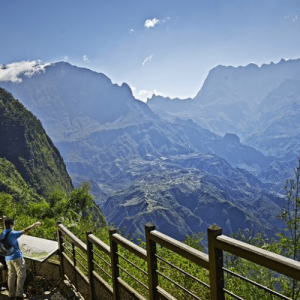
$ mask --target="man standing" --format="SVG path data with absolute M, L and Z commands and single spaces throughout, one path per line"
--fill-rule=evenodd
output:
M 14 231 L 15 221 L 12 219 L 5 219 L 5 225 L 6 229 L 1 233 L 0 239 L 4 238 L 8 231 L 9 233 L 7 237 L 8 242 L 12 245 L 14 249 L 12 254 L 8 256 L 4 256 L 8 267 L 8 283 L 9 295 L 10 299 L 14 299 L 16 297 L 17 300 L 26 298 L 26 296 L 23 292 L 23 287 L 26 276 L 26 268 L 24 259 L 21 250 L 19 246 L 18 239 L 21 235 L 27 233 L 32 229 L 37 226 L 41 225 L 41 223 L 37 222 L 26 228 L 21 231 Z M 17 277 L 17 285 L 15 284 Z

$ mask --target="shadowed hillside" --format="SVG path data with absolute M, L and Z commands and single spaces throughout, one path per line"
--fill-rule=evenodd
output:
M 19 102 L 13 98 L 11 94 L 7 93 L 4 89 L 0 88 L 0 157 L 4 158 L 12 163 L 25 181 L 39 194 L 45 196 L 57 189 L 67 192 L 71 191 L 72 187 L 72 183 L 62 158 L 59 152 L 45 132 L 40 121 Z

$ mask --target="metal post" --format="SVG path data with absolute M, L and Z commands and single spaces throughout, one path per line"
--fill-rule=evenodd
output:
M 62 222 L 57 222 L 57 228 L 58 244 L 59 248 L 60 264 L 60 274 L 62 279 L 64 279 L 64 269 L 63 258 L 64 246 L 63 242 L 62 235 L 61 231 L 59 230 L 59 226 L 61 223 Z
M 151 223 L 150 222 L 145 225 L 146 246 L 147 256 L 148 274 L 149 296 L 149 300 L 153 300 L 158 299 L 157 289 L 158 283 L 157 265 L 156 248 L 156 242 L 152 241 L 150 236 L 152 230 L 155 230 L 155 226 Z
M 89 280 L 89 284 L 90 300 L 91 300 L 95 299 L 94 294 L 95 294 L 94 287 L 93 273 L 94 269 L 94 265 L 93 258 L 94 260 L 93 253 L 93 243 L 89 241 L 89 236 L 91 233 L 91 231 L 87 231 L 86 233 L 87 249 L 88 267 Z
M 225 300 L 224 288 L 224 284 L 223 263 L 223 252 L 221 249 L 215 248 L 215 240 L 217 236 L 222 235 L 222 229 L 214 223 L 213 225 L 208 228 L 208 241 L 209 263 L 210 278 L 211 298 L 213 300 Z
M 77 275 L 76 264 L 76 256 L 75 245 L 73 241 L 72 244 L 72 248 L 73 262 L 74 268 L 75 282 L 75 286 L 78 291 Z
M 120 299 L 119 294 L 119 286 L 118 281 L 119 273 L 119 269 L 118 264 L 119 266 L 118 257 L 118 253 L 117 255 L 118 249 L 118 245 L 112 238 L 113 234 L 117 233 L 117 230 L 115 229 L 111 229 L 109 230 L 110 244 L 111 256 L 112 274 L 113 288 L 114 296 L 114 300 L 118 300 Z

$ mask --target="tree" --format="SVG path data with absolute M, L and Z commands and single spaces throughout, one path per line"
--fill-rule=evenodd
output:
M 294 170 L 294 178 L 287 179 L 284 187 L 286 195 L 281 211 L 280 218 L 285 222 L 286 226 L 286 234 L 279 233 L 278 235 L 280 238 L 280 242 L 282 246 L 283 252 L 282 254 L 297 261 L 300 261 L 300 199 L 299 195 L 300 189 L 300 156 L 298 156 L 298 166 Z M 296 280 L 291 280 L 289 288 L 291 292 L 292 299 L 299 299 L 300 293 L 300 285 Z
M 79 187 L 74 189 L 69 195 L 70 203 L 70 207 L 69 205 L 68 209 L 72 208 L 72 209 L 75 213 L 80 214 L 87 212 L 87 208 L 88 209 L 92 206 L 93 202 L 93 196 L 89 194 L 90 186 L 91 185 L 87 182 L 83 182 Z

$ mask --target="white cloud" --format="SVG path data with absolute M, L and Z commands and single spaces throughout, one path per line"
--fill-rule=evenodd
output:
M 135 33 L 136 31 L 132 28 L 128 30 L 130 34 L 131 33 Z
M 151 55 L 144 60 L 142 64 L 144 66 L 146 63 L 151 61 L 153 56 L 153 54 Z
M 164 96 L 164 95 L 155 89 L 151 90 L 147 90 L 145 89 L 139 90 L 134 87 L 135 86 L 130 86 L 131 89 L 134 97 L 139 100 L 144 101 L 142 102 L 147 102 L 147 99 L 152 97 L 154 95 L 160 96 Z
M 145 22 L 144 26 L 147 28 L 153 27 L 157 24 L 161 22 L 159 21 L 161 20 L 154 18 L 151 20 L 152 19 L 147 19 Z
M 83 55 L 83 59 L 85 62 L 89 62 L 89 59 L 87 55 Z
M 0 65 L 0 81 L 22 82 L 22 78 L 19 78 L 20 75 L 23 74 L 28 77 L 30 77 L 37 73 L 45 72 L 45 67 L 51 64 L 47 63 L 43 65 L 42 63 L 41 65 L 41 61 L 21 61 L 23 62 L 18 62 L 4 65 Z

